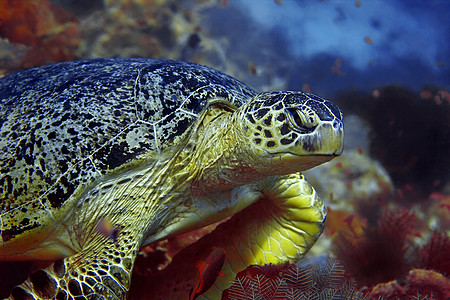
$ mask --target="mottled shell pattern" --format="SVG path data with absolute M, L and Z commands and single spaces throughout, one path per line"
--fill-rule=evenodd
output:
M 5 243 L 19 234 L 25 233 L 44 224 L 42 218 L 55 218 L 55 213 L 76 191 L 118 167 L 148 153 L 161 154 L 168 145 L 176 143 L 205 107 L 209 99 L 223 98 L 238 107 L 256 93 L 233 78 L 212 69 L 192 63 L 147 59 L 119 59 L 115 58 L 68 62 L 29 69 L 0 79 L 0 181 L 1 195 L 0 242 Z

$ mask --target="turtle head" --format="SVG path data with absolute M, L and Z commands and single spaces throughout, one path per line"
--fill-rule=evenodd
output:
M 264 161 L 269 160 L 271 168 L 281 168 L 279 172 L 286 173 L 305 170 L 325 162 L 342 153 L 343 147 L 343 114 L 336 105 L 329 101 L 314 95 L 300 92 L 284 92 L 271 92 L 259 94 L 250 100 L 242 109 L 239 116 L 242 121 L 242 133 L 248 141 L 253 153 Z
M 339 108 L 331 102 L 317 96 L 300 92 L 281 91 L 258 94 L 239 107 L 235 107 L 223 100 L 211 101 L 209 108 L 205 110 L 194 129 L 191 139 L 193 151 L 189 173 L 196 174 L 191 177 L 196 181 L 195 185 L 206 191 L 212 191 L 220 189 L 227 189 L 263 179 L 270 176 L 283 175 L 304 171 L 327 161 L 342 153 L 343 147 L 343 116 Z

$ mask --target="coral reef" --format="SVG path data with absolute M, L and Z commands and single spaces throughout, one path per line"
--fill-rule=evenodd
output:
M 450 279 L 445 277 L 441 274 L 430 270 L 418 269 L 412 269 L 404 279 L 391 281 L 386 283 L 381 283 L 375 286 L 372 290 L 367 293 L 367 298 L 370 299 L 427 299 L 429 300 L 434 299 L 440 300 L 449 299 L 450 295 Z
M 161 57 L 166 45 L 175 43 L 173 31 L 169 28 L 173 20 L 174 14 L 170 7 L 175 2 L 171 1 L 156 1 L 152 0 L 136 1 L 132 1 L 106 0 L 104 6 L 95 13 L 91 13 L 84 18 L 81 25 L 83 32 L 83 43 L 78 50 L 79 57 L 109 57 L 113 56 L 132 57 Z M 170 58 L 166 55 L 163 56 Z
M 149 0 L 133 1 L 129 0 L 79 1 L 75 5 L 75 1 L 49 0 L 35 0 L 12 1 L 0 1 L 0 75 L 22 69 L 49 63 L 83 58 L 106 57 L 155 57 L 174 58 L 199 61 L 195 51 L 201 41 L 196 12 L 188 10 L 176 0 Z
M 242 300 L 249 299 L 312 299 L 360 299 L 361 293 L 356 293 L 354 281 L 345 277 L 345 273 L 343 267 L 338 263 L 331 260 L 328 260 L 325 266 L 317 265 L 311 265 L 308 267 L 300 267 L 294 264 L 279 265 L 251 266 L 245 270 L 238 273 L 230 288 L 224 291 L 222 295 L 222 300 L 227 300 L 238 299 Z
M 308 180 L 316 189 L 328 206 L 335 210 L 344 210 L 349 212 L 353 212 L 355 203 L 362 201 L 362 199 L 373 199 L 387 197 L 393 192 L 393 185 L 389 175 L 379 162 L 372 159 L 360 148 L 346 150 L 341 156 L 334 159 L 330 162 L 319 166 L 311 170 L 304 172 Z
M 450 282 L 447 277 L 450 270 L 450 239 L 447 234 L 440 232 L 433 232 L 427 243 L 421 247 L 414 243 L 413 239 L 421 236 L 416 230 L 421 228 L 422 221 L 416 217 L 413 212 L 404 209 L 399 211 L 387 210 L 379 216 L 377 224 L 367 224 L 363 226 L 362 232 L 357 232 L 350 227 L 341 230 L 335 237 L 333 241 L 334 245 L 333 249 L 337 258 L 351 277 L 355 278 L 356 285 L 363 291 L 367 293 L 368 299 L 378 299 L 382 297 L 398 299 L 410 299 L 414 296 L 429 297 L 424 299 L 448 299 L 450 291 Z
M 0 37 L 5 45 L 9 43 L 23 46 L 17 46 L 13 49 L 22 49 L 19 56 L 15 53 L 4 51 L 0 52 L 0 60 L 2 72 L 8 71 L 12 71 L 58 61 L 69 60 L 75 59 L 75 52 L 81 41 L 80 36 L 80 32 L 76 18 L 57 5 L 53 4 L 47 0 L 25 0 L 21 1 L 0 1 Z
M 417 267 L 430 269 L 438 272 L 447 276 L 450 276 L 450 237 L 444 233 L 435 231 L 432 235 L 427 244 L 424 245 L 420 250 L 417 257 L 415 264 Z

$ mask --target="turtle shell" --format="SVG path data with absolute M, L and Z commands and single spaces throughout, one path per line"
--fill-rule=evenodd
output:
M 2 244 L 20 235 L 24 236 L 35 229 L 53 223 L 48 221 L 62 219 L 57 213 L 63 204 L 69 200 L 77 188 L 85 186 L 96 179 L 146 153 L 163 151 L 170 144 L 175 142 L 196 119 L 211 98 L 221 97 L 238 106 L 254 95 L 254 91 L 234 78 L 202 65 L 178 61 L 145 59 L 125 59 L 114 58 L 75 61 L 55 64 L 26 70 L 0 78 L 0 138 L 1 238 Z

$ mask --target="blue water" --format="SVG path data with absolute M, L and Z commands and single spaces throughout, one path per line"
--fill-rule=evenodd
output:
M 446 89 L 450 89 L 450 0 L 423 0 L 419 1 L 385 0 L 361 1 L 359 8 L 352 0 L 328 1 L 301 1 L 283 0 L 281 6 L 274 1 L 228 0 L 228 8 L 212 14 L 210 21 L 216 24 L 214 33 L 230 38 L 236 51 L 243 51 L 253 43 L 261 46 L 252 49 L 254 60 L 258 61 L 259 56 L 266 60 L 271 59 L 282 65 L 282 57 L 289 63 L 278 71 L 282 77 L 284 73 L 288 72 L 289 88 L 298 88 L 307 82 L 317 93 L 326 94 L 350 88 L 359 89 L 370 89 L 389 84 L 399 84 L 418 91 L 426 84 L 438 85 Z M 343 61 L 339 70 L 341 75 L 331 72 L 330 68 L 335 65 L 337 57 Z M 264 56 L 264 51 L 274 54 Z M 364 40 L 369 37 L 371 44 Z M 240 48 L 239 44 L 245 45 Z

